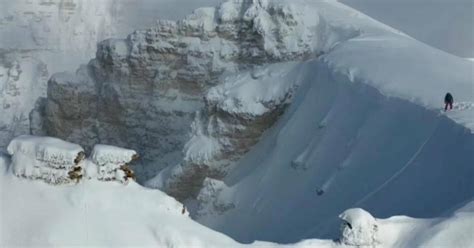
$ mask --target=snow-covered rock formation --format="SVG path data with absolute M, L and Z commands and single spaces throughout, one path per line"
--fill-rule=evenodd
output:
M 353 37 L 359 32 L 355 28 L 334 27 L 312 11 L 271 1 L 249 0 L 224 2 L 219 8 L 200 8 L 182 21 L 160 21 L 156 27 L 134 32 L 125 39 L 109 39 L 99 44 L 96 56 L 87 66 L 81 67 L 75 75 L 59 74 L 52 77 L 49 83 L 45 114 L 44 126 L 48 134 L 79 143 L 89 149 L 93 143 L 110 143 L 122 146 L 129 146 L 143 154 L 144 167 L 139 170 L 139 178 L 142 182 L 155 176 L 162 169 L 170 165 L 165 181 L 155 179 L 147 185 L 162 187 L 180 199 L 195 195 L 206 176 L 221 178 L 225 175 L 227 167 L 256 143 L 263 131 L 273 124 L 290 100 L 298 81 L 275 66 L 268 68 L 266 64 L 314 57 L 331 49 L 335 42 Z M 267 85 L 277 81 L 280 87 L 276 90 L 263 94 L 264 84 L 253 88 L 245 84 L 249 80 L 256 82 L 266 80 Z M 254 91 L 255 95 L 246 95 L 250 91 Z
M 115 180 L 119 181 L 123 183 L 128 181 L 129 178 L 135 179 L 135 176 L 132 170 L 128 167 L 129 163 L 133 161 L 138 159 L 138 154 L 134 150 L 126 149 L 108 145 L 101 145 L 99 144 L 94 146 L 92 153 L 90 158 L 93 163 L 97 165 L 97 179 L 107 181 Z
M 47 137 L 37 137 L 24 135 L 16 138 L 11 141 L 7 149 L 12 158 L 11 170 L 17 176 L 33 179 L 40 179 L 52 184 L 56 184 L 67 183 L 82 178 L 82 170 L 81 163 L 85 156 L 83 149 L 78 145 L 63 141 L 59 139 Z
M 116 20 L 111 12 L 118 10 L 118 5 L 112 1 L 106 0 L 101 2 L 86 0 L 58 0 L 44 1 L 36 0 L 32 1 L 20 0 L 18 1 L 2 1 L 0 11 L 0 70 L 0 116 L 0 147 L 5 147 L 11 139 L 18 135 L 30 133 L 30 119 L 34 122 L 38 121 L 38 113 L 34 113 L 30 117 L 30 112 L 37 105 L 41 105 L 39 98 L 46 96 L 47 81 L 52 73 L 65 70 L 73 70 L 81 63 L 85 63 L 94 53 L 96 49 L 96 42 L 104 39 L 118 32 L 112 24 Z
M 337 216 L 347 208 L 361 207 L 382 218 L 401 214 L 429 218 L 449 213 L 473 197 L 473 104 L 472 63 L 432 48 L 334 1 L 281 0 L 277 1 L 237 0 L 227 2 L 216 8 L 199 9 L 182 21 L 160 21 L 155 28 L 134 32 L 125 39 L 110 39 L 100 43 L 95 59 L 75 73 L 57 74 L 49 80 L 47 101 L 37 109 L 46 117 L 39 122 L 47 133 L 79 143 L 89 150 L 98 142 L 130 147 L 144 155 L 144 162 L 138 176 L 150 186 L 163 188 L 182 201 L 190 196 L 198 201 L 185 201 L 197 208 L 189 209 L 201 223 L 223 232 L 242 242 L 265 240 L 289 243 L 312 237 L 337 238 Z M 415 240 L 401 228 L 383 231 L 384 225 L 377 219 L 380 246 L 424 245 L 432 236 L 417 228 L 417 234 L 426 234 L 429 239 Z M 458 103 L 454 111 L 443 114 L 439 109 L 446 91 L 453 93 Z M 431 222 L 413 221 L 416 228 L 425 225 L 433 232 L 439 230 L 435 219 Z M 334 245 L 304 240 L 300 245 Z M 402 233 L 395 238 L 389 232 L 396 229 Z M 460 230 L 468 225 L 457 219 Z M 469 245 L 469 238 L 460 238 Z
M 55 73 L 65 71 L 75 71 L 80 64 L 87 63 L 95 54 L 98 42 L 108 38 L 123 37 L 136 29 L 152 26 L 158 18 L 164 17 L 178 19 L 190 13 L 193 9 L 203 6 L 216 4 L 219 0 L 197 0 L 180 5 L 179 10 L 173 6 L 175 2 L 142 0 L 139 5 L 132 1 L 108 0 L 18 0 L 12 1 L 0 0 L 0 117 L 0 149 L 5 148 L 10 140 L 16 136 L 33 132 L 40 133 L 42 110 L 30 113 L 37 105 L 41 105 L 42 97 L 46 97 L 47 80 Z M 31 125 L 34 130 L 30 130 Z
M 97 144 L 94 148 L 89 159 L 86 159 L 86 155 L 82 147 L 76 144 L 70 143 L 56 138 L 48 137 L 41 137 L 24 135 L 16 138 L 11 141 L 7 149 L 12 161 L 10 166 L 13 174 L 20 177 L 24 177 L 30 179 L 39 179 L 51 184 L 65 184 L 73 182 L 77 183 L 82 179 L 95 179 L 103 181 L 117 181 L 126 184 L 131 179 L 135 180 L 134 172 L 129 167 L 129 163 L 139 158 L 135 151 L 114 146 Z

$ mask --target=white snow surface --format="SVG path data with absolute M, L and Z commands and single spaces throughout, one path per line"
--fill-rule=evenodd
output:
M 329 49 L 317 58 L 303 62 L 296 66 L 287 64 L 289 73 L 298 71 L 300 83 L 290 106 L 276 124 L 264 134 L 262 138 L 233 168 L 223 180 L 226 185 L 213 201 L 231 203 L 236 206 L 223 213 L 198 217 L 198 221 L 243 242 L 266 240 L 277 242 L 291 242 L 312 237 L 334 238 L 337 231 L 337 216 L 347 208 L 362 207 L 375 216 L 386 217 L 403 214 L 421 218 L 433 218 L 474 197 L 474 133 L 474 86 L 472 62 L 431 47 L 335 1 L 302 1 L 277 1 L 297 11 L 315 13 L 310 23 L 322 20 L 344 33 L 348 30 L 355 30 L 349 38 L 336 40 L 328 44 Z M 446 92 L 452 93 L 455 100 L 454 110 L 445 113 L 443 99 Z M 238 97 L 239 90 L 232 90 L 220 102 L 225 103 Z M 264 91 L 271 92 L 281 84 L 268 84 Z M 251 80 L 243 80 L 242 84 L 254 89 Z M 220 104 L 238 110 L 234 104 Z M 246 87 L 238 86 L 244 92 L 251 92 Z M 248 110 L 259 112 L 260 106 Z M 242 98 L 251 104 L 256 100 Z M 252 98 L 260 93 L 250 93 Z
M 56 169 L 64 168 L 69 169 L 75 165 L 74 161 L 83 150 L 79 145 L 67 142 L 56 138 L 46 137 L 41 137 L 26 135 L 22 135 L 12 140 L 7 149 L 8 153 L 12 156 L 13 160 L 12 170 L 17 174 L 23 174 L 30 175 L 35 170 L 39 170 L 43 167 L 50 167 Z
M 288 8 L 314 15 L 304 15 L 309 25 L 323 21 L 342 33 L 325 42 L 324 53 L 318 58 L 297 64 L 281 65 L 280 78 L 292 73 L 300 74 L 299 87 L 288 110 L 226 177 L 223 184 L 212 182 L 219 190 L 218 202 L 234 204 L 234 208 L 222 213 L 208 214 L 198 221 L 225 233 L 242 242 L 268 240 L 290 243 L 313 237 L 333 238 L 338 223 L 337 216 L 347 208 L 362 207 L 374 216 L 388 219 L 376 219 L 378 230 L 377 245 L 381 247 L 413 247 L 426 246 L 473 247 L 474 209 L 472 199 L 474 195 L 474 136 L 472 63 L 428 46 L 334 1 L 283 0 L 270 3 L 290 4 Z M 240 245 L 226 236 L 202 227 L 180 213 L 181 205 L 157 190 L 146 189 L 132 182 L 127 186 L 90 180 L 77 185 L 53 186 L 37 181 L 29 181 L 0 173 L 1 199 L 0 244 L 10 246 L 96 245 L 105 246 L 133 245 L 175 247 L 231 247 Z M 263 80 L 261 88 L 254 76 L 243 75 L 244 80 L 231 80 L 209 95 L 226 108 L 258 115 L 266 106 L 261 101 L 280 98 L 283 87 L 292 87 L 293 82 L 282 81 L 272 84 Z M 296 243 L 295 247 L 337 247 L 342 245 L 328 240 L 309 239 Z M 441 112 L 444 94 L 449 91 L 455 96 L 455 111 Z M 230 20 L 234 19 L 232 1 L 219 17 Z M 206 146 L 203 158 L 213 153 L 214 146 Z M 259 23 L 261 33 L 272 29 L 264 23 Z M 6 166 L 8 159 L 1 158 L 0 171 Z M 270 40 L 266 49 L 276 52 Z M 269 243 L 254 242 L 255 245 L 270 246 Z M 399 214 L 423 218 L 413 219 Z M 199 147 L 199 138 L 192 146 Z M 354 215 L 343 217 L 352 220 Z M 286 48 L 292 48 L 290 40 Z M 255 92 L 264 89 L 269 92 Z
M 280 104 L 285 99 L 288 92 L 291 92 L 299 86 L 298 76 L 299 74 L 298 68 L 299 63 L 293 62 L 288 63 L 282 63 L 269 66 L 264 66 L 255 68 L 251 71 L 228 76 L 223 79 L 223 83 L 215 87 L 211 88 L 207 94 L 206 99 L 211 102 L 215 102 L 217 107 L 229 113 L 248 114 L 246 115 L 257 116 L 269 112 L 271 106 Z
M 83 246 L 118 247 L 130 246 L 141 247 L 236 247 L 240 245 L 224 235 L 206 228 L 191 220 L 188 216 L 181 214 L 182 205 L 162 192 L 144 188 L 131 181 L 127 186 L 118 183 L 104 182 L 89 180 L 73 186 L 51 186 L 38 181 L 30 181 L 8 176 L 0 176 L 1 187 L 0 230 L 0 246 L 5 247 L 28 247 L 50 246 L 60 247 Z
M 197 164 L 205 162 L 211 159 L 214 155 L 219 153 L 221 148 L 220 144 L 215 138 L 207 136 L 204 132 L 206 130 L 200 120 L 200 115 L 199 111 L 196 115 L 195 120 L 192 124 L 192 131 L 191 138 L 185 145 L 183 150 L 184 156 L 184 161 L 197 163 Z M 162 184 L 164 182 L 157 182 L 158 184 Z M 180 168 L 179 164 L 177 167 Z
M 46 184 L 40 181 L 34 181 L 15 177 L 11 174 L 2 172 L 9 162 L 7 155 L 0 155 L 0 246 L 5 247 L 45 246 L 52 247 L 89 246 L 110 247 L 129 246 L 138 247 L 240 247 L 244 246 L 257 247 L 351 247 L 338 241 L 314 239 L 303 240 L 297 243 L 287 245 L 258 241 L 248 245 L 241 244 L 224 235 L 209 229 L 193 221 L 186 213 L 182 214 L 182 204 L 158 190 L 147 189 L 133 182 L 123 185 L 116 182 L 101 182 L 94 180 L 83 180 L 79 184 L 55 186 Z M 447 217 L 432 219 L 415 219 L 403 216 L 397 216 L 386 219 L 375 219 L 369 214 L 361 210 L 356 211 L 350 210 L 343 213 L 343 218 L 352 223 L 376 222 L 378 229 L 378 239 L 375 247 L 395 247 L 444 246 L 469 247 L 474 241 L 472 236 L 474 216 L 474 202 L 470 202 Z
M 91 158 L 93 162 L 99 165 L 105 165 L 110 163 L 113 164 L 117 164 L 118 166 L 123 165 L 130 162 L 133 156 L 137 155 L 136 151 L 119 147 L 108 145 L 100 144 L 96 144 L 93 149 L 91 154 Z
M 429 45 L 461 57 L 474 56 L 474 13 L 473 15 L 474 4 L 473 0 L 370 0 L 338 0 L 384 23 L 404 32 L 413 37 Z
M 342 243 L 355 246 L 368 246 L 375 245 L 377 241 L 378 228 L 377 223 L 374 217 L 364 210 L 359 208 L 352 208 L 354 209 L 349 209 L 340 214 L 339 218 L 345 221 L 342 232 Z

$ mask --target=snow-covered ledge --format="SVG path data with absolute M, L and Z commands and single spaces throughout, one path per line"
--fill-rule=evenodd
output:
M 138 154 L 133 150 L 126 149 L 108 145 L 96 145 L 93 150 L 90 158 L 87 159 L 83 148 L 79 145 L 67 142 L 57 138 L 22 135 L 12 140 L 8 147 L 8 153 L 11 157 L 11 163 L 9 168 L 14 175 L 30 179 L 39 179 L 51 184 L 61 184 L 74 182 L 78 182 L 83 178 L 107 181 L 118 181 L 125 184 L 131 179 L 135 179 L 134 173 L 129 167 L 129 163 L 138 158 Z

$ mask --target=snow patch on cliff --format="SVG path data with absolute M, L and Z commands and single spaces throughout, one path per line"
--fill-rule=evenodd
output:
M 252 116 L 257 116 L 265 114 L 272 110 L 272 107 L 279 105 L 290 97 L 287 96 L 292 93 L 299 85 L 299 70 L 297 70 L 299 62 L 274 64 L 270 66 L 266 66 L 256 67 L 249 71 L 229 76 L 223 79 L 223 83 L 210 89 L 205 97 L 208 103 L 228 113 L 235 114 L 240 114 Z

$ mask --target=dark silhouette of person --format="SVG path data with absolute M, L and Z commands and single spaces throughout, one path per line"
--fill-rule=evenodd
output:
M 445 104 L 445 111 L 447 111 L 449 105 L 449 109 L 452 110 L 453 106 L 453 103 L 454 99 L 452 95 L 448 92 L 445 96 L 444 100 Z

